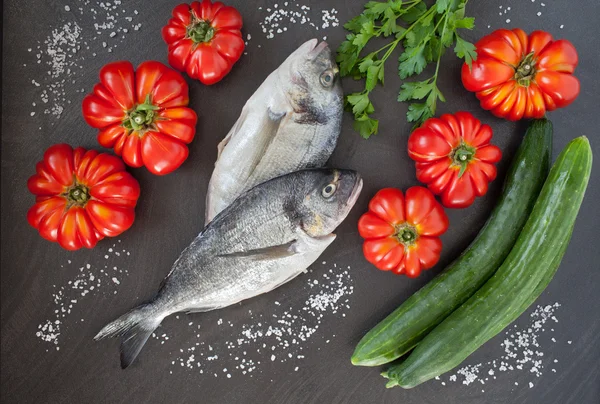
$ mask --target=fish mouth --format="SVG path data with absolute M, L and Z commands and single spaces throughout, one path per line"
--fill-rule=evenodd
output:
M 330 52 L 327 42 L 323 41 L 317 44 L 318 40 L 314 39 L 310 41 L 313 47 L 314 48 L 308 52 L 307 57 L 308 60 L 313 61 L 323 52 Z
M 357 176 L 354 187 L 352 191 L 348 201 L 347 206 L 352 207 L 356 202 L 362 190 L 363 186 L 363 181 L 361 177 Z
M 292 53 L 298 56 L 304 54 L 304 55 L 308 54 L 314 50 L 319 42 L 317 38 L 312 39 L 305 42 L 296 49 L 297 50 Z

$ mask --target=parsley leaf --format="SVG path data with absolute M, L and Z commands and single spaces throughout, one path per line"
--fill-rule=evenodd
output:
M 370 15 L 377 17 L 378 17 L 383 14 L 386 10 L 390 8 L 389 4 L 385 2 L 370 1 L 365 4 L 365 14 Z
M 365 4 L 363 13 L 347 22 L 344 27 L 350 32 L 337 50 L 337 59 L 341 76 L 351 76 L 365 82 L 363 91 L 350 94 L 346 96 L 346 108 L 352 111 L 354 118 L 354 128 L 365 138 L 377 133 L 379 122 L 373 116 L 375 109 L 369 97 L 379 83 L 384 84 L 384 68 L 386 62 L 398 46 L 402 50 L 398 58 L 398 74 L 402 79 L 421 74 L 428 64 L 435 64 L 435 72 L 432 76 L 424 80 L 403 83 L 398 95 L 398 101 L 422 101 L 409 104 L 407 115 L 408 122 L 415 122 L 417 126 L 430 117 L 435 115 L 437 102 L 446 100 L 436 84 L 442 56 L 448 48 L 455 44 L 454 52 L 470 66 L 477 56 L 474 45 L 465 40 L 457 34 L 457 29 L 473 29 L 475 19 L 465 16 L 465 5 L 468 0 L 436 0 L 434 4 L 428 7 L 426 0 L 389 0 L 387 1 L 369 1 Z M 388 38 L 388 42 L 377 50 L 366 54 L 362 52 L 372 39 L 381 37 Z
M 433 114 L 429 107 L 426 103 L 413 103 L 409 105 L 407 115 L 409 122 L 421 122 L 433 116 Z
M 372 134 L 377 134 L 378 130 L 378 124 L 379 124 L 378 120 L 371 118 L 366 114 L 361 114 L 360 116 L 356 117 L 354 122 L 353 127 L 363 138 L 368 139 Z
M 424 81 L 416 82 L 407 82 L 403 84 L 399 93 L 398 97 L 398 101 L 407 101 L 412 99 L 416 100 L 420 100 L 426 97 L 433 89 L 433 85 L 429 80 Z
M 437 0 L 435 5 L 438 14 L 441 14 L 448 10 L 452 2 L 452 0 Z
M 356 93 L 346 96 L 346 102 L 352 106 L 352 112 L 356 115 L 360 115 L 369 107 L 370 101 L 367 93 Z
M 456 41 L 456 45 L 454 51 L 459 58 L 464 58 L 465 62 L 469 67 L 470 70 L 472 66 L 472 61 L 477 59 L 477 55 L 475 46 L 471 43 L 464 40 L 457 34 L 455 34 Z
M 362 14 L 348 21 L 344 26 L 347 30 L 355 34 L 360 33 L 363 27 L 363 24 L 371 20 L 368 16 Z
M 470 17 L 465 18 L 457 19 L 454 22 L 454 27 L 457 28 L 464 29 L 468 29 L 470 30 L 474 28 L 474 18 Z
M 420 74 L 423 70 L 427 64 L 424 53 L 426 42 L 421 42 L 419 45 L 413 48 L 408 48 L 400 55 L 399 60 L 400 61 L 399 68 L 399 74 L 402 79 L 404 79 L 415 74 Z
M 399 17 L 407 23 L 411 24 L 417 21 L 427 10 L 427 6 L 424 2 L 420 2 L 415 5 L 412 8 L 408 9 Z
M 387 37 L 395 33 L 400 32 L 398 31 L 403 28 L 396 24 L 398 17 L 395 12 L 393 8 L 387 8 L 384 13 L 383 24 L 381 30 L 384 36 Z
M 376 61 L 372 65 L 368 67 L 365 85 L 365 89 L 370 92 L 374 89 L 379 79 L 383 84 L 383 65 L 380 61 Z

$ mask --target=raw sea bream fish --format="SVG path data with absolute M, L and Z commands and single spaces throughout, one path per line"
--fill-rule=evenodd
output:
M 103 328 L 96 336 L 97 340 L 106 337 L 121 336 L 121 365 L 124 369 L 132 363 L 151 334 L 165 317 L 177 312 L 201 312 L 222 308 L 272 290 L 294 278 L 306 270 L 335 239 L 334 230 L 345 218 L 355 203 L 362 188 L 362 180 L 356 171 L 331 169 L 307 169 L 281 176 L 261 184 L 244 193 L 222 212 L 196 237 L 175 262 L 154 299 L 132 310 Z
M 266 79 L 246 103 L 237 121 L 218 147 L 218 156 L 208 189 L 207 197 L 206 224 L 243 192 L 269 179 L 304 168 L 323 166 L 334 150 L 340 132 L 343 109 L 343 94 L 334 55 L 325 42 L 318 43 L 318 39 L 312 39 L 299 47 L 273 72 Z

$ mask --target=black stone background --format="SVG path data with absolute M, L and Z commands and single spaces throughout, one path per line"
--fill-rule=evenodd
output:
M 196 138 L 190 147 L 190 157 L 176 173 L 158 178 L 141 169 L 130 170 L 143 187 L 134 226 L 119 238 L 132 257 L 118 262 L 130 272 L 122 277 L 118 294 L 92 294 L 81 299 L 63 325 L 59 350 L 35 337 L 38 324 L 52 317 L 54 285 L 64 285 L 86 262 L 101 268 L 105 263 L 104 254 L 114 241 L 102 241 L 96 249 L 67 252 L 44 240 L 26 223 L 25 214 L 33 200 L 25 185 L 46 148 L 59 141 L 96 149 L 95 131 L 86 125 L 80 113 L 81 90 L 90 91 L 103 63 L 126 58 L 136 65 L 147 59 L 167 60 L 166 47 L 159 34 L 177 1 L 124 1 L 123 8 L 140 11 L 133 22 L 143 22 L 140 31 L 132 30 L 111 54 L 101 47 L 102 40 L 90 42 L 90 50 L 82 50 L 84 68 L 71 74 L 75 83 L 64 86 L 70 100 L 60 119 L 39 113 L 29 116 L 42 88 L 52 83 L 44 63 L 36 64 L 35 48 L 54 28 L 76 19 L 87 39 L 93 32 L 90 5 L 72 1 L 6 0 L 3 9 L 1 195 L 2 208 L 1 319 L 2 344 L 1 386 L 3 402 L 12 403 L 462 403 L 592 404 L 600 402 L 600 299 L 597 294 L 600 277 L 597 206 L 600 198 L 600 164 L 594 165 L 591 180 L 570 244 L 556 277 L 536 303 L 544 305 L 559 302 L 553 344 L 544 333 L 545 371 L 541 378 L 522 372 L 507 373 L 485 386 L 430 382 L 412 390 L 386 389 L 377 369 L 353 367 L 348 360 L 360 336 L 435 275 L 468 245 L 485 221 L 499 193 L 509 163 L 527 124 L 502 121 L 481 110 L 475 97 L 462 88 L 459 78 L 460 62 L 448 51 L 438 81 L 449 102 L 439 105 L 438 113 L 467 110 L 494 127 L 494 141 L 504 152 L 497 179 L 486 196 L 466 210 L 448 210 L 451 228 L 442 238 L 445 245 L 440 263 L 415 281 L 378 271 L 363 260 L 356 223 L 373 193 L 385 186 L 404 188 L 417 184 L 413 164 L 405 150 L 411 125 L 405 121 L 406 104 L 395 102 L 400 81 L 395 72 L 395 61 L 388 63 L 385 88 L 376 88 L 373 98 L 380 120 L 380 133 L 366 142 L 353 132 L 351 114 L 345 113 L 341 138 L 329 165 L 359 170 L 366 183 L 356 207 L 338 230 L 338 239 L 321 258 L 342 268 L 351 265 L 354 290 L 346 317 L 326 316 L 317 334 L 304 346 L 305 359 L 282 363 L 265 359 L 252 376 L 215 377 L 171 365 L 172 354 L 194 337 L 193 329 L 186 326 L 188 319 L 204 325 L 200 331 L 208 341 L 228 337 L 222 328 L 212 327 L 221 318 L 238 323 L 247 321 L 248 310 L 269 316 L 275 299 L 288 305 L 303 304 L 307 293 L 300 278 L 270 293 L 221 311 L 165 320 L 161 328 L 172 337 L 164 346 L 152 338 L 133 367 L 123 372 L 118 367 L 117 341 L 93 342 L 92 337 L 105 323 L 150 296 L 181 251 L 202 228 L 205 192 L 216 154 L 216 145 L 235 121 L 245 101 L 272 70 L 303 41 L 326 35 L 331 46 L 336 48 L 346 35 L 341 26 L 318 31 L 305 25 L 292 25 L 288 31 L 267 41 L 258 24 L 275 0 L 247 1 L 229 0 L 244 16 L 244 33 L 253 35 L 245 54 L 226 79 L 210 88 L 189 79 L 191 105 L 199 114 Z M 597 157 L 600 153 L 597 124 L 600 62 L 598 32 L 599 1 L 544 1 L 489 0 L 468 2 L 468 15 L 476 17 L 476 29 L 464 35 L 473 41 L 499 27 L 521 27 L 528 32 L 541 28 L 575 43 L 581 62 L 576 72 L 583 90 L 571 107 L 549 114 L 555 128 L 554 157 L 574 136 L 587 135 Z M 341 24 L 361 11 L 363 1 L 304 1 L 312 7 L 312 21 L 321 23 L 320 9 L 336 8 Z M 481 347 L 466 363 L 484 362 L 502 354 L 500 335 Z M 349 79 L 343 81 L 346 91 L 359 87 Z M 516 322 L 520 327 L 529 324 L 527 313 Z M 43 87 L 32 86 L 32 78 Z M 510 5 L 509 13 L 498 15 Z M 87 9 L 81 16 L 78 6 Z

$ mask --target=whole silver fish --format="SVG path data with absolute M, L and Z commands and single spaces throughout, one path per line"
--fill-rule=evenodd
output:
M 246 103 L 237 121 L 218 147 L 218 156 L 207 192 L 206 224 L 244 191 L 271 178 L 308 167 L 321 167 L 326 163 L 335 148 L 340 131 L 343 109 L 343 95 L 337 66 L 331 51 L 325 42 L 318 43 L 316 38 L 303 44 L 286 59 L 275 71 L 270 74 Z
M 326 169 L 308 169 L 278 177 L 259 185 L 244 193 L 210 223 L 181 254 L 174 264 L 154 299 L 132 310 L 106 326 L 95 336 L 96 340 L 106 337 L 121 336 L 121 365 L 124 369 L 132 363 L 151 334 L 165 317 L 177 312 L 201 312 L 222 308 L 272 290 L 289 281 L 306 270 L 335 238 L 334 230 L 345 218 L 356 201 L 362 188 L 362 180 L 356 172 L 348 170 Z

